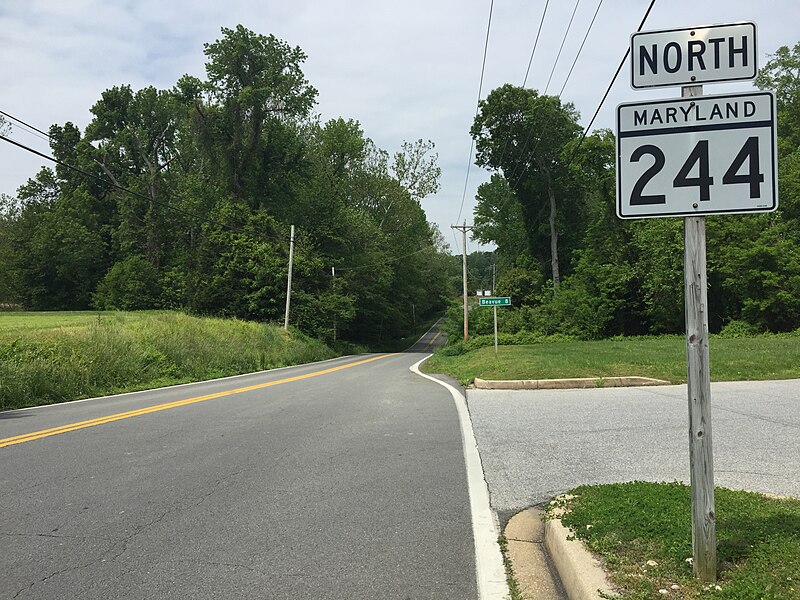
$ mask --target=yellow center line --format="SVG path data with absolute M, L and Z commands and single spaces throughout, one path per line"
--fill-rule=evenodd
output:
M 437 339 L 441 334 L 441 332 L 437 332 L 435 335 L 426 346 L 425 351 L 428 351 L 432 346 Z
M 156 412 L 228 396 L 319 376 L 372 362 L 396 354 L 385 354 L 355 362 L 305 374 L 263 383 L 176 401 L 110 415 L 89 420 L 72 423 L 52 428 L 0 439 L 0 448 L 99 425 Z

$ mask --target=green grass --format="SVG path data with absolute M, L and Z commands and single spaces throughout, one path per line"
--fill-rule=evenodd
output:
M 492 347 L 483 347 L 459 355 L 449 356 L 439 351 L 423 365 L 423 370 L 430 373 L 446 373 L 456 378 L 464 384 L 468 384 L 476 377 L 489 380 L 632 376 L 651 377 L 681 384 L 686 381 L 685 340 L 683 336 L 661 336 L 655 337 L 617 338 L 600 341 L 560 341 L 521 346 L 500 346 L 496 358 Z M 783 379 L 800 377 L 800 336 L 792 334 L 730 339 L 711 335 L 710 346 L 711 375 L 712 381 Z
M 335 353 L 321 343 L 296 332 L 287 333 L 275 326 L 229 319 L 200 318 L 172 312 L 118 313 L 0 313 L 0 410 L 52 403 L 232 375 L 331 358 Z
M 602 556 L 613 583 L 624 599 L 639 600 L 655 598 L 741 600 L 797 600 L 800 596 L 800 500 L 768 498 L 754 493 L 716 488 L 718 580 L 711 588 L 693 576 L 691 563 L 686 560 L 692 556 L 691 533 L 691 489 L 680 483 L 664 484 L 633 482 L 629 483 L 579 487 L 569 492 L 573 499 L 550 505 L 550 513 L 558 503 L 570 509 L 561 519 L 589 548 Z M 666 595 L 659 593 L 661 589 L 668 590 Z
M 7 334 L 22 333 L 39 330 L 82 327 L 111 320 L 116 322 L 140 320 L 148 316 L 160 314 L 169 314 L 169 311 L 151 311 L 131 312 L 111 311 L 107 312 L 87 311 L 57 311 L 23 312 L 16 311 L 12 312 L 0 312 L 0 339 L 5 338 Z

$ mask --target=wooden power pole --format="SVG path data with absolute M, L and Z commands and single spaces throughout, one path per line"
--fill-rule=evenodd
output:
M 462 232 L 463 245 L 462 249 L 463 283 L 463 290 L 464 332 L 464 341 L 467 341 L 468 337 L 468 299 L 467 276 L 467 249 L 466 244 L 467 240 L 466 235 L 467 231 L 471 231 L 474 227 L 466 225 L 466 220 L 462 226 L 454 225 L 450 227 Z
M 287 283 L 287 289 L 285 311 L 284 329 L 288 332 L 291 296 L 292 278 L 293 263 L 294 241 L 295 241 L 294 234 L 294 225 L 291 225 L 290 234 L 290 244 L 289 259 Z

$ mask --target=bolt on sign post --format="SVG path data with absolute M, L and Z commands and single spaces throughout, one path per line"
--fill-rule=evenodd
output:
M 778 207 L 775 97 L 772 92 L 757 92 L 703 97 L 702 84 L 751 79 L 756 76 L 756 28 L 753 22 L 637 33 L 631 36 L 631 84 L 634 89 L 667 86 L 682 86 L 682 98 L 618 105 L 617 110 L 617 215 L 622 219 L 683 216 L 685 228 L 684 276 L 692 513 L 693 564 L 695 575 L 705 581 L 716 581 L 716 542 L 709 361 L 705 214 L 744 214 L 774 211 Z

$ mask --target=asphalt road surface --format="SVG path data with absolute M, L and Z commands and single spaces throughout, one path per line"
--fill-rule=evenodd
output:
M 410 354 L 352 357 L 327 362 L 204 383 L 0 414 L 0 598 L 56 599 L 161 598 L 376 599 L 468 599 L 477 597 L 473 536 L 461 436 L 453 399 L 447 390 L 408 371 L 422 355 Z
M 688 396 L 685 385 L 677 386 L 575 390 L 501 391 L 469 390 L 467 396 L 475 434 L 478 441 L 493 508 L 504 518 L 523 508 L 543 502 L 577 485 L 637 480 L 689 482 Z M 716 486 L 800 497 L 800 380 L 712 383 L 712 434 Z

